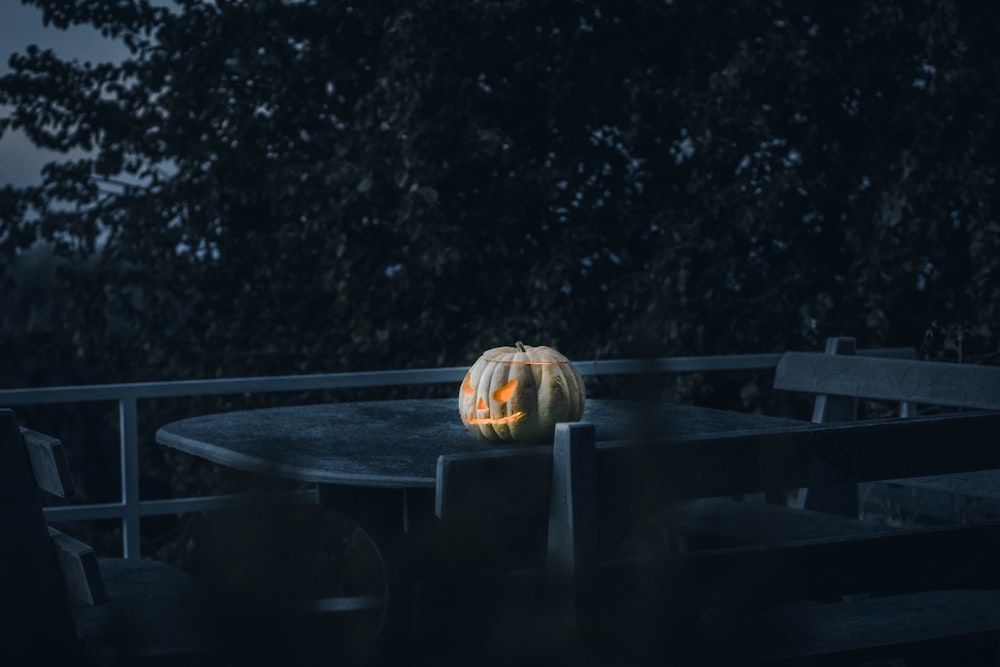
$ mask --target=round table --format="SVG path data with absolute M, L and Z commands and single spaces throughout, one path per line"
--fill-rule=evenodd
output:
M 405 623 L 411 586 L 416 574 L 413 561 L 419 559 L 417 544 L 434 532 L 434 495 L 437 461 L 441 455 L 488 450 L 503 446 L 524 447 L 480 440 L 469 433 L 459 416 L 457 399 L 416 399 L 387 401 L 331 403 L 217 413 L 175 421 L 160 428 L 155 436 L 159 443 L 230 468 L 318 484 L 320 502 L 353 519 L 371 538 L 382 564 L 384 586 L 381 597 L 384 603 L 380 634 L 384 648 Z M 595 425 L 598 441 L 638 439 L 651 434 L 661 439 L 664 433 L 677 441 L 715 433 L 778 428 L 792 421 L 773 417 L 666 403 L 642 403 L 589 399 L 582 420 Z
M 525 446 L 484 441 L 473 436 L 460 421 L 457 399 L 414 399 L 408 400 L 331 403 L 217 413 L 180 420 L 161 427 L 155 436 L 159 443 L 231 468 L 326 485 L 406 489 L 434 489 L 437 459 L 440 455 L 491 449 L 502 446 Z M 647 432 L 668 433 L 680 439 L 690 435 L 757 429 L 788 420 L 767 416 L 668 403 L 639 404 L 634 402 L 593 399 L 587 401 L 582 421 L 594 423 L 598 441 L 627 439 Z

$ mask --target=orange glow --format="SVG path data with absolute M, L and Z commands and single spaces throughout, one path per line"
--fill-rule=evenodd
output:
M 509 401 L 516 389 L 518 382 L 515 378 L 504 385 L 494 392 L 493 397 L 495 401 L 503 403 Z
M 474 389 L 472 387 L 470 383 L 470 375 L 471 374 L 467 373 L 463 381 L 461 389 L 463 393 L 470 395 L 474 393 Z
M 491 418 L 487 417 L 483 418 L 468 418 L 465 423 L 476 425 L 481 424 L 496 425 L 512 423 L 521 419 L 525 414 L 522 410 L 513 414 L 500 418 Z
M 480 397 L 478 401 L 477 408 L 479 410 L 488 410 L 488 405 L 487 405 L 482 397 Z

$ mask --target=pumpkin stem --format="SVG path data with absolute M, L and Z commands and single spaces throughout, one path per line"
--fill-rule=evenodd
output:
M 517 341 L 515 345 L 518 351 L 522 353 L 526 351 L 524 345 L 522 341 Z

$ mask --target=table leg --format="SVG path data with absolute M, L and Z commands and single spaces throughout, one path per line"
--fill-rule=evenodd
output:
M 320 504 L 341 514 L 356 524 L 369 538 L 379 561 L 383 582 L 383 613 L 372 658 L 375 663 L 398 664 L 397 659 L 405 656 L 407 648 L 411 645 L 413 583 L 416 577 L 415 536 L 434 495 L 406 490 L 320 486 Z

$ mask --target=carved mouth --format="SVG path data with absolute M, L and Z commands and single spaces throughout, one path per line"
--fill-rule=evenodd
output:
M 484 418 L 468 418 L 465 423 L 476 425 L 483 424 L 496 425 L 513 423 L 521 419 L 526 414 L 522 411 L 517 412 L 504 417 L 498 418 L 482 417 Z

